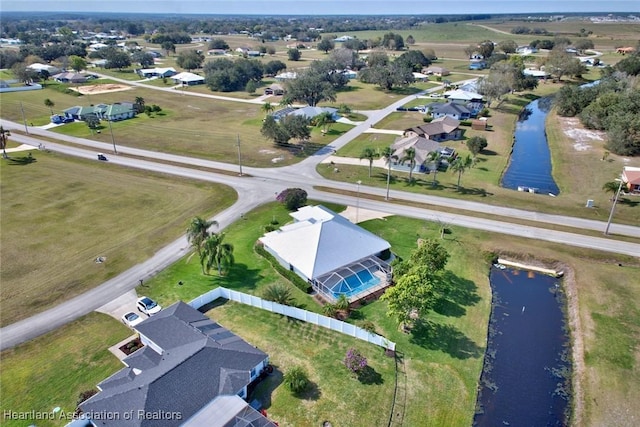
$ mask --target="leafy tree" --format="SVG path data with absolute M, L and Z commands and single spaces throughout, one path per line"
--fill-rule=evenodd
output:
M 266 300 L 275 302 L 284 305 L 292 306 L 294 302 L 293 296 L 289 287 L 281 283 L 275 283 L 267 287 L 263 293 L 262 298 Z
M 490 40 L 483 40 L 478 46 L 478 52 L 485 58 L 490 58 L 492 55 L 494 51 L 494 45 L 492 41 Z
M 578 52 L 582 53 L 587 50 L 592 49 L 594 48 L 594 44 L 592 40 L 588 39 L 578 39 L 573 45 L 576 50 L 578 50 Z
M 94 130 L 98 128 L 100 124 L 100 120 L 97 115 L 93 114 L 86 115 L 84 121 L 91 131 L 93 133 Z
M 105 48 L 104 56 L 107 61 L 105 68 L 110 69 L 116 68 L 120 70 L 131 65 L 131 58 L 127 53 L 115 48 Z
M 295 48 L 290 48 L 292 49 L 288 49 L 287 54 L 288 59 L 292 61 L 299 61 L 302 55 L 299 49 Z
M 451 170 L 458 173 L 457 188 L 460 191 L 460 182 L 462 174 L 473 165 L 473 161 L 470 155 L 466 155 L 465 157 L 458 156 L 450 165 Z
M 309 385 L 309 381 L 308 376 L 305 370 L 301 367 L 297 366 L 293 366 L 284 374 L 283 379 L 284 384 L 287 386 L 292 393 L 297 394 L 301 393 L 306 390 Z
M 226 243 L 223 242 L 226 233 L 210 233 L 209 235 L 202 244 L 202 250 L 200 256 L 200 261 L 204 271 L 208 274 L 212 267 L 216 267 L 220 276 L 221 276 L 224 270 L 228 270 L 234 263 L 234 259 L 233 252 L 234 248 L 232 244 Z
M 370 68 L 374 68 L 378 66 L 387 66 L 390 62 L 388 55 L 384 52 L 381 52 L 373 52 L 367 56 L 367 66 Z
M 569 117 L 573 117 L 577 115 L 596 98 L 598 91 L 592 88 L 583 88 L 573 85 L 564 85 L 554 98 L 555 105 L 557 108 L 557 112 L 560 116 Z
M 388 91 L 392 90 L 394 86 L 401 86 L 405 87 L 414 82 L 413 70 L 404 63 L 396 61 L 387 65 L 378 65 L 365 69 L 360 72 L 360 80 L 366 83 L 376 84 L 383 89 Z
M 560 81 L 564 75 L 568 75 L 579 76 L 587 70 L 585 68 L 576 57 L 566 52 L 563 46 L 558 46 L 556 41 L 556 45 L 549 54 L 546 61 L 546 70 L 556 77 Z
M 275 60 L 267 62 L 264 66 L 264 74 L 269 76 L 273 76 L 277 74 L 282 70 L 286 70 L 287 66 L 282 61 L 276 60 Z
M 69 57 L 70 67 L 77 72 L 79 72 L 87 68 L 87 63 L 85 59 L 81 57 L 74 55 L 73 55 Z
M 505 40 L 498 43 L 497 47 L 503 52 L 506 54 L 515 53 L 518 46 L 518 45 L 515 41 L 508 39 L 510 40 Z
M 261 130 L 261 133 L 264 137 L 273 141 L 277 145 L 286 145 L 292 137 L 284 127 L 273 117 L 274 116 L 269 115 L 265 117 Z
M 218 38 L 214 38 L 209 42 L 208 47 L 210 50 L 213 49 L 220 49 L 227 50 L 230 48 L 228 44 L 224 39 Z
M 400 158 L 400 164 L 404 164 L 408 162 L 409 166 L 409 181 L 411 182 L 413 181 L 412 176 L 413 171 L 416 165 L 416 152 L 414 148 L 410 147 L 404 151 L 402 158 Z
M 357 375 L 363 371 L 368 365 L 367 359 L 357 350 L 353 348 L 347 350 L 343 363 L 351 373 Z
M 202 247 L 209 235 L 209 229 L 213 226 L 219 226 L 218 222 L 214 220 L 207 220 L 197 216 L 191 220 L 187 229 L 187 239 L 191 246 L 196 249 L 199 257 L 202 255 Z
M 362 151 L 359 158 L 360 160 L 365 159 L 369 162 L 369 178 L 371 178 L 371 174 L 372 170 L 373 162 L 376 158 L 377 157 L 376 153 L 374 149 L 370 147 L 365 147 Z
M 306 117 L 299 115 L 289 115 L 280 120 L 280 124 L 291 137 L 300 141 L 309 140 L 311 133 L 309 126 L 311 121 Z
M 335 47 L 335 43 L 331 40 L 328 38 L 324 38 L 318 43 L 317 48 L 318 50 L 326 52 L 325 53 L 325 54 L 334 49 Z
M 640 72 L 640 54 L 636 54 L 628 56 L 620 61 L 614 65 L 614 69 L 625 73 L 632 76 L 637 76 Z
M 405 41 L 407 45 L 413 45 L 415 44 L 415 40 L 413 36 L 411 35 L 409 35 L 406 39 Z
M 396 51 L 404 49 L 404 39 L 400 34 L 396 34 L 392 32 L 388 33 L 384 34 L 382 39 L 381 46 L 390 50 L 396 50 Z
M 427 49 L 423 49 L 422 51 L 425 57 L 432 61 L 436 60 L 438 59 L 436 54 L 435 50 L 430 48 L 425 48 Z
M 267 54 L 271 55 L 275 55 L 276 51 L 275 47 L 271 46 L 267 46 Z
M 298 209 L 301 207 L 306 205 L 307 201 L 307 193 L 305 190 L 298 188 L 289 188 L 282 191 L 276 198 L 277 201 L 284 204 L 289 211 L 293 211 Z
M 52 109 L 55 105 L 54 101 L 48 98 L 47 97 L 44 101 L 44 105 L 49 108 L 50 108 L 51 115 L 53 115 L 53 111 Z
M 305 103 L 310 106 L 316 106 L 319 102 L 326 101 L 335 102 L 336 98 L 336 91 L 332 84 L 328 82 L 326 76 L 318 73 L 311 69 L 307 69 L 299 73 L 297 78 L 287 83 L 287 98 L 292 101 L 296 101 Z
M 481 136 L 473 136 L 466 141 L 466 144 L 473 157 L 476 157 L 482 150 L 486 148 L 488 144 L 486 138 Z
M 7 160 L 8 156 L 6 152 L 6 148 L 9 135 L 10 137 L 11 135 L 10 130 L 5 130 L 3 126 L 1 124 L 0 127 L 0 148 L 2 151 L 2 157 Z
M 175 55 L 176 49 L 175 44 L 171 41 L 168 40 L 161 43 L 161 47 L 165 52 L 168 57 L 169 53 L 174 53 Z
M 402 63 L 405 67 L 409 68 L 413 71 L 421 71 L 423 67 L 429 66 L 431 64 L 431 60 L 426 57 L 421 51 L 417 50 L 411 50 L 404 53 L 397 58 L 396 61 Z
M 619 155 L 628 156 L 635 156 L 640 155 L 640 112 L 627 112 L 618 114 L 612 117 L 611 122 L 608 127 L 608 141 L 606 147 L 611 151 Z
M 204 56 L 200 53 L 195 50 L 189 50 L 180 52 L 176 60 L 177 65 L 190 71 L 201 67 L 204 60 Z
M 145 68 L 149 68 L 153 66 L 155 62 L 153 57 L 150 53 L 142 51 L 137 51 L 132 54 L 132 60 L 134 63 L 138 63 L 141 67 Z

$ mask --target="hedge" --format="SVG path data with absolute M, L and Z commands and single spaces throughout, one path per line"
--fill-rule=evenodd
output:
M 305 281 L 299 276 L 295 273 L 285 268 L 276 260 L 274 256 L 264 249 L 264 247 L 259 243 L 254 246 L 256 253 L 262 256 L 269 261 L 273 268 L 280 274 L 291 282 L 295 286 L 299 289 L 308 294 L 312 292 L 312 288 L 310 284 Z

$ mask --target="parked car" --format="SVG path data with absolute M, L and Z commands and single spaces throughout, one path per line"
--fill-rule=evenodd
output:
M 142 322 L 144 319 L 142 318 L 137 314 L 133 312 L 128 312 L 122 316 L 122 322 L 126 325 L 133 328 L 134 327 L 138 324 Z
M 137 310 L 149 316 L 156 314 L 161 311 L 162 307 L 155 302 L 151 299 L 145 296 L 142 296 L 137 301 Z
M 108 160 L 106 156 L 102 153 L 98 153 L 97 157 L 99 161 L 100 160 L 102 161 L 106 161 Z

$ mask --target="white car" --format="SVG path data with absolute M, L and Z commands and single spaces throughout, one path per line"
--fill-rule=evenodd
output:
M 128 312 L 122 316 L 122 322 L 126 325 L 132 328 L 143 321 L 144 319 L 142 318 L 137 314 L 133 312 Z
M 162 307 L 155 302 L 151 299 L 145 296 L 142 296 L 137 301 L 137 310 L 149 316 L 156 314 L 161 311 Z

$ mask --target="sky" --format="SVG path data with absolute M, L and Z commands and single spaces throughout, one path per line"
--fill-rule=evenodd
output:
M 399 0 L 249 0 L 116 0 L 0 0 L 0 12 L 16 11 L 51 12 L 67 11 L 88 12 L 174 13 L 179 14 L 256 14 L 279 15 L 394 15 L 459 14 L 482 14 L 521 13 L 527 14 L 544 13 L 592 12 L 631 12 L 640 13 L 640 0 L 616 0 L 612 1 L 572 0 L 505 0 L 497 1 L 415 0 L 411 1 Z

